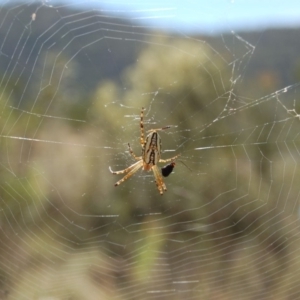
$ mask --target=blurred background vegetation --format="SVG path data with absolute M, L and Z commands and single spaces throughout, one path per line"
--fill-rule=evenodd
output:
M 298 98 L 300 29 L 283 29 L 223 35 L 218 37 L 200 36 L 191 37 L 148 31 L 124 20 L 111 18 L 105 23 L 96 12 L 78 11 L 62 7 L 57 10 L 43 5 L 39 8 L 34 21 L 29 18 L 36 7 L 32 6 L 2 7 L 0 34 L 2 42 L 0 68 L 1 77 L 0 196 L 1 201 L 0 284 L 3 299 L 168 299 L 300 299 L 299 267 L 300 254 L 298 210 L 299 186 L 299 120 L 293 110 L 300 111 Z M 113 184 L 119 177 L 109 174 L 108 165 L 114 170 L 124 169 L 133 162 L 127 150 L 128 141 L 139 156 L 139 121 L 141 107 L 145 107 L 145 130 L 168 125 L 173 126 L 161 134 L 164 148 L 163 159 L 181 153 L 173 174 L 164 180 L 169 190 L 161 197 L 156 189 L 152 174 L 139 173 L 116 189 Z

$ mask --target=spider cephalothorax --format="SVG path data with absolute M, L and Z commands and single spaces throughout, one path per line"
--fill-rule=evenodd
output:
M 113 171 L 109 167 L 111 174 L 122 174 L 127 173 L 122 179 L 115 183 L 116 187 L 129 178 L 137 171 L 141 168 L 146 171 L 152 170 L 154 174 L 156 184 L 159 191 L 161 195 L 167 190 L 161 175 L 157 166 L 158 163 L 164 163 L 174 161 L 179 155 L 165 160 L 161 159 L 161 139 L 157 131 L 164 130 L 170 128 L 170 126 L 168 126 L 156 129 L 152 129 L 148 131 L 149 133 L 145 139 L 144 134 L 144 126 L 143 122 L 144 112 L 144 107 L 141 111 L 140 124 L 141 134 L 140 139 L 140 143 L 142 147 L 142 156 L 137 157 L 132 150 L 129 143 L 128 144 L 130 154 L 138 161 L 125 169 L 120 171 Z

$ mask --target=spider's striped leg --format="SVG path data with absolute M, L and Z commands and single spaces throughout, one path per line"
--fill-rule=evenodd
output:
M 141 132 L 140 139 L 140 143 L 143 148 L 144 142 L 145 144 L 144 133 L 144 125 L 143 121 L 144 117 L 144 107 L 142 107 L 140 117 L 140 134 Z
M 136 156 L 131 148 L 130 144 L 128 142 L 128 146 L 130 154 L 135 158 L 133 159 L 140 160 L 143 158 L 141 156 L 139 157 Z
M 109 165 L 109 168 L 110 172 L 115 175 L 122 174 L 130 172 L 134 167 L 135 169 L 135 166 L 140 162 L 137 162 L 133 164 L 127 168 L 119 171 L 113 171 Z
M 164 193 L 162 192 L 167 191 L 166 185 L 164 183 L 161 175 L 160 174 L 160 173 L 156 165 L 153 165 L 152 168 L 154 175 L 156 184 L 159 191 L 162 196 L 163 194 Z
M 162 128 L 151 129 L 146 132 L 150 132 L 148 133 L 152 132 L 155 132 L 165 130 L 171 128 L 171 126 L 167 125 L 169 126 L 160 127 Z
M 160 159 L 159 162 L 162 163 L 166 163 L 172 161 L 173 161 L 181 155 L 179 154 L 171 158 L 167 159 Z
M 143 162 L 144 161 L 140 160 L 128 168 L 122 171 L 114 172 L 112 173 L 115 174 L 123 174 L 119 172 L 121 172 L 125 173 L 128 172 L 122 179 L 115 183 L 115 186 L 117 186 L 119 185 L 128 179 L 143 166 Z

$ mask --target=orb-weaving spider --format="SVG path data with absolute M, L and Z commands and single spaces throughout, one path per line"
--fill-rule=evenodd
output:
M 173 157 L 168 159 L 161 159 L 161 139 L 157 131 L 164 130 L 170 128 L 170 126 L 166 126 L 161 128 L 148 130 L 149 134 L 144 139 L 144 126 L 143 122 L 144 114 L 144 108 L 142 108 L 140 118 L 140 143 L 142 147 L 142 156 L 137 157 L 131 148 L 128 142 L 129 152 L 137 162 L 133 164 L 127 168 L 123 170 L 117 171 L 112 171 L 110 167 L 108 168 L 112 174 L 122 174 L 127 173 L 123 178 L 115 183 L 115 187 L 119 185 L 128 179 L 136 172 L 141 168 L 146 171 L 152 170 L 154 174 L 156 184 L 159 191 L 162 196 L 163 192 L 167 190 L 166 186 L 164 182 L 157 166 L 157 162 L 164 163 L 174 161 L 179 155 Z

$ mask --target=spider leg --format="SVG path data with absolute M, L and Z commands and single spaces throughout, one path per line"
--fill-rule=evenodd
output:
M 123 171 L 127 170 L 128 174 L 127 174 L 120 180 L 115 183 L 115 186 L 117 186 L 119 185 L 128 179 L 136 172 L 142 167 L 143 163 L 143 161 L 141 160 L 137 162 L 128 168 L 124 170 Z M 118 172 L 123 172 L 121 171 L 117 172 L 112 173 L 114 174 L 121 174 Z M 130 170 L 128 173 L 128 169 Z
M 141 156 L 139 157 L 136 156 L 131 148 L 130 144 L 128 143 L 129 150 L 130 154 L 135 158 L 133 159 L 140 160 L 143 158 Z
M 164 127 L 153 129 L 148 130 L 147 132 L 153 132 L 165 130 L 171 128 L 171 126 L 164 126 Z
M 159 161 L 160 163 L 164 163 L 168 162 L 173 161 L 181 155 L 179 154 L 171 158 L 167 159 L 160 159 Z
M 140 139 L 140 143 L 143 148 L 144 142 L 145 144 L 144 133 L 144 125 L 143 121 L 144 117 L 144 107 L 142 107 L 140 117 L 140 133 L 141 131 Z
M 118 171 L 114 171 L 110 168 L 112 167 L 109 167 L 110 172 L 115 175 L 122 174 L 130 172 L 134 167 L 135 169 L 135 166 L 140 162 L 137 162 L 133 164 L 127 168 L 123 170 Z
M 163 181 L 162 176 L 161 176 L 159 171 L 156 165 L 154 165 L 153 167 L 152 165 L 152 170 L 154 174 L 156 184 L 158 189 L 160 193 L 160 195 L 163 195 L 163 192 L 168 190 L 167 189 L 165 183 Z

